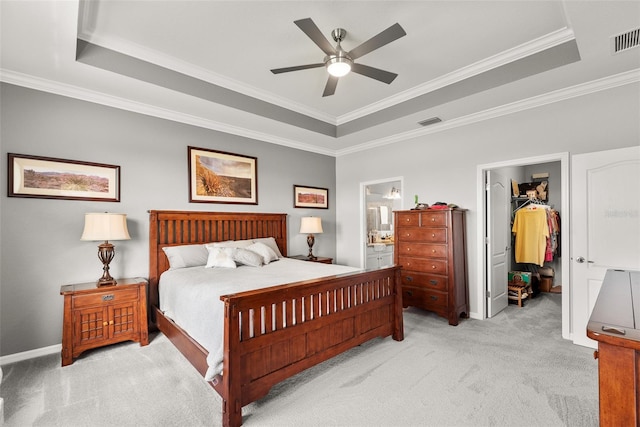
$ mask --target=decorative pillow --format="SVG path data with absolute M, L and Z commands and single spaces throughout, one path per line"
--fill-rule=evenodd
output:
M 235 250 L 234 248 L 214 247 L 207 247 L 209 253 L 207 262 L 205 266 L 207 268 L 236 268 L 236 264 L 233 259 L 233 253 Z
M 255 243 L 262 243 L 266 245 L 272 249 L 274 251 L 278 258 L 283 258 L 283 256 L 279 249 L 276 241 L 274 237 L 268 237 L 266 238 L 261 238 L 253 239 L 254 244 Z
M 209 243 L 205 246 L 210 247 L 220 247 L 241 248 L 245 248 L 253 244 L 253 240 L 240 240 L 232 241 L 234 240 L 231 240 L 227 241 L 218 242 L 210 243 Z
M 193 245 L 169 246 L 162 248 L 166 255 L 171 269 L 176 269 L 197 266 L 204 266 L 207 262 L 208 252 L 205 245 L 199 244 Z
M 273 261 L 278 260 L 278 256 L 270 247 L 265 244 L 260 242 L 256 242 L 247 248 L 247 250 L 257 254 L 263 259 L 263 263 L 266 265 Z
M 263 265 L 263 257 L 259 254 L 255 252 L 248 249 L 240 248 L 234 248 L 233 256 L 233 260 L 238 263 L 246 265 L 255 267 L 259 267 Z

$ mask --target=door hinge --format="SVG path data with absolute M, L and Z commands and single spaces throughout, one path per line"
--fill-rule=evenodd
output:
M 491 293 L 488 289 L 486 292 L 486 297 L 489 298 L 491 297 Z

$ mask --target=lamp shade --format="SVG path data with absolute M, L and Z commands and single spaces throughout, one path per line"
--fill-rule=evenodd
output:
M 98 241 L 121 240 L 126 240 L 130 239 L 127 227 L 126 214 L 108 213 L 86 213 L 84 229 L 80 240 Z
M 302 217 L 301 222 L 300 233 L 307 234 L 314 234 L 323 233 L 322 225 L 320 217 Z

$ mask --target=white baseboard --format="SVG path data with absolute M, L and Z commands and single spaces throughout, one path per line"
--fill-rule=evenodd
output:
M 56 353 L 60 354 L 62 348 L 62 344 L 57 344 L 50 346 L 41 348 L 13 354 L 0 357 L 0 366 L 25 360 L 31 359 L 37 357 L 48 355 Z

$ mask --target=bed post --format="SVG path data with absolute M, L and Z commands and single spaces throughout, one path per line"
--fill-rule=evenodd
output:
M 403 315 L 402 296 L 401 277 L 400 268 L 396 268 L 394 275 L 393 293 L 395 297 L 394 312 L 393 331 L 392 338 L 397 341 L 402 341 L 404 338 Z
M 225 309 L 224 310 L 224 344 L 223 367 L 223 392 L 222 396 L 223 400 L 222 410 L 223 426 L 228 427 L 238 427 L 242 425 L 242 384 L 240 358 L 240 352 L 236 348 L 239 343 L 240 338 L 239 317 L 235 304 L 231 303 L 228 298 L 224 298 Z

